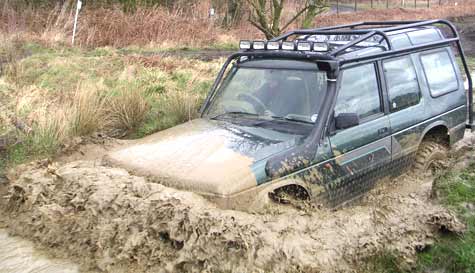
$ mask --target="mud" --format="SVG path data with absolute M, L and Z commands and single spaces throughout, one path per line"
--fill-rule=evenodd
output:
M 0 207 L 5 214 L 3 225 L 12 233 L 32 240 L 40 247 L 48 250 L 53 256 L 66 257 L 80 264 L 83 271 L 97 270 L 107 272 L 356 272 L 359 264 L 365 258 L 384 250 L 396 250 L 406 264 L 410 265 L 415 253 L 431 245 L 439 230 L 461 233 L 465 227 L 448 211 L 430 199 L 432 181 L 403 177 L 382 183 L 356 204 L 334 211 L 312 208 L 298 210 L 283 206 L 275 206 L 269 213 L 255 214 L 219 209 L 197 194 L 172 189 L 128 173 L 124 169 L 109 167 L 100 160 L 85 160 L 58 164 L 33 163 L 19 168 L 9 175 L 10 180 Z
M 35 250 L 32 243 L 21 239 L 9 236 L 5 230 L 0 229 L 0 273 L 74 273 L 78 272 L 78 266 L 75 265 L 63 260 L 49 259 L 42 254 Z
M 251 170 L 253 160 L 252 156 L 245 156 L 231 149 L 229 142 L 238 142 L 246 144 L 242 138 L 238 138 L 224 129 L 218 129 L 210 123 L 202 119 L 197 119 L 180 125 L 148 136 L 129 146 L 106 155 L 106 159 L 114 166 L 120 166 L 142 176 L 155 177 L 159 183 L 179 189 L 201 193 L 220 195 L 230 195 L 250 188 L 256 185 L 256 179 Z

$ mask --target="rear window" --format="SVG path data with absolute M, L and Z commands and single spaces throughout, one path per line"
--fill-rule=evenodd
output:
M 430 90 L 432 96 L 437 97 L 448 93 L 454 91 L 458 89 L 458 82 L 454 66 L 447 50 L 442 50 L 444 51 L 439 51 L 422 55 L 421 56 L 421 60 Z

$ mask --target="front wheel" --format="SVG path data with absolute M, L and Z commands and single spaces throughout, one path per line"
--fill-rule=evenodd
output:
M 448 155 L 448 147 L 442 144 L 432 140 L 424 140 L 421 144 L 417 153 L 415 161 L 414 168 L 415 172 L 419 174 L 426 174 L 428 173 L 433 175 L 443 167 L 443 162 L 447 159 Z

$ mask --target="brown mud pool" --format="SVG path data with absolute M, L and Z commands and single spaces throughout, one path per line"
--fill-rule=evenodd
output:
M 454 215 L 431 198 L 432 179 L 404 175 L 392 180 L 383 181 L 358 201 L 337 210 L 317 208 L 310 205 L 300 209 L 277 204 L 260 213 L 251 213 L 220 209 L 199 195 L 167 187 L 143 177 L 133 175 L 121 168 L 110 166 L 100 158 L 81 151 L 83 158 L 77 154 L 57 162 L 40 161 L 19 167 L 8 174 L 9 182 L 0 187 L 0 227 L 4 228 L 0 233 L 0 272 L 54 272 L 57 265 L 62 268 L 60 272 L 308 272 L 353 272 L 367 258 L 382 251 L 396 251 L 401 254 L 401 259 L 410 266 L 416 253 L 433 243 L 439 231 L 461 233 L 465 228 Z M 475 143 L 473 135 L 469 135 L 458 148 L 456 164 L 475 160 L 471 147 Z M 33 242 L 35 251 L 28 242 L 27 248 L 20 237 Z

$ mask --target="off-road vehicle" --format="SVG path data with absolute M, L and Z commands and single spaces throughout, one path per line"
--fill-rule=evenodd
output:
M 473 105 L 472 82 L 457 31 L 450 22 L 442 20 L 404 22 L 368 22 L 306 30 L 295 30 L 269 41 L 240 41 L 240 51 L 228 57 L 201 109 L 201 117 L 148 137 L 133 146 L 111 153 L 108 159 L 133 171 L 170 186 L 199 193 L 228 208 L 246 208 L 257 202 L 280 198 L 282 192 L 292 190 L 296 196 L 335 206 L 368 190 L 378 178 L 393 174 L 412 166 L 417 170 L 426 171 L 443 158 L 451 145 L 463 138 L 466 127 L 473 128 Z M 455 60 L 459 57 L 470 88 L 465 90 L 463 77 Z

